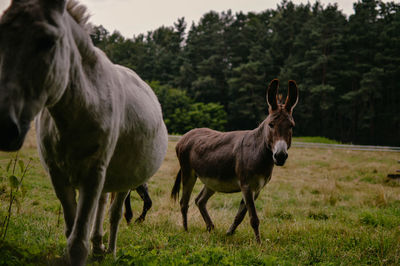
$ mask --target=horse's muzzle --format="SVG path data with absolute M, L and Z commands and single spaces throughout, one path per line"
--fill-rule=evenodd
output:
M 0 150 L 9 152 L 12 151 L 16 151 L 20 149 L 23 143 L 25 136 L 26 132 L 21 132 L 20 128 L 18 125 L 11 117 L 7 116 L 8 117 L 1 117 L 0 120 Z

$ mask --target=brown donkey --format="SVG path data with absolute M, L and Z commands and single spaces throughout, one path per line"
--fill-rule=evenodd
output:
M 180 166 L 172 192 L 171 197 L 176 199 L 179 193 L 181 181 L 183 188 L 182 196 L 180 203 L 184 229 L 187 231 L 187 217 L 188 205 L 193 188 L 198 176 L 205 186 L 195 200 L 195 202 L 199 209 L 209 231 L 215 228 L 206 209 L 207 200 L 217 191 L 226 193 L 241 192 L 243 195 L 236 218 L 226 234 L 231 235 L 242 221 L 248 209 L 249 211 L 250 222 L 258 242 L 260 242 L 259 223 L 254 202 L 257 198 L 261 190 L 270 180 L 274 165 L 283 166 L 288 156 L 287 151 L 291 146 L 292 130 L 295 124 L 292 115 L 292 111 L 298 101 L 298 89 L 295 81 L 289 81 L 288 95 L 284 104 L 278 104 L 277 93 L 279 81 L 274 78 L 267 89 L 267 101 L 269 108 L 269 115 L 255 130 L 235 131 L 223 133 L 206 128 L 193 129 L 183 136 L 176 146 L 176 151 Z

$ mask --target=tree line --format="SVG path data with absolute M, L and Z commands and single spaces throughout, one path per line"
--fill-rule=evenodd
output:
M 354 14 L 347 17 L 336 4 L 323 5 L 319 2 L 297 5 L 290 1 L 284 0 L 275 8 L 256 13 L 209 12 L 203 15 L 199 22 L 188 26 L 183 17 L 169 27 L 162 26 L 155 30 L 126 39 L 117 31 L 110 33 L 102 26 L 95 26 L 92 36 L 93 43 L 103 50 L 113 62 L 131 68 L 150 84 L 159 98 L 169 132 L 182 134 L 194 127 L 209 127 L 219 130 L 253 129 L 267 116 L 265 94 L 269 81 L 276 77 L 280 79 L 282 98 L 286 97 L 287 80 L 295 79 L 300 91 L 300 99 L 294 113 L 296 124 L 295 135 L 323 136 L 341 141 L 361 144 L 400 145 L 400 4 L 393 2 L 385 3 L 379 0 L 360 0 L 353 4 Z

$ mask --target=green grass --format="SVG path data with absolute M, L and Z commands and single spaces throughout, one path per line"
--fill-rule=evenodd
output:
M 302 137 L 294 137 L 293 140 L 295 142 L 300 142 L 313 143 L 317 143 L 334 144 L 340 144 L 342 143 L 335 140 L 332 140 L 325 137 L 321 137 L 317 136 L 313 137 L 309 136 L 304 136 Z
M 128 225 L 122 220 L 119 232 L 116 261 L 109 255 L 99 262 L 90 258 L 89 265 L 296 265 L 312 264 L 331 265 L 400 265 L 400 184 L 386 179 L 386 175 L 395 171 L 398 167 L 399 153 L 392 153 L 318 149 L 292 148 L 289 152 L 289 159 L 284 167 L 276 167 L 271 181 L 262 191 L 256 205 L 260 220 L 261 244 L 257 244 L 247 216 L 233 237 L 225 235 L 236 213 L 241 197 L 240 193 L 230 194 L 215 194 L 208 203 L 208 208 L 216 228 L 209 234 L 193 200 L 202 188 L 199 180 L 195 186 L 189 209 L 189 233 L 183 232 L 179 204 L 170 200 L 169 195 L 179 166 L 174 153 L 175 143 L 171 142 L 163 165 L 149 183 L 149 191 L 154 204 L 143 224 Z M 22 158 L 34 157 L 33 166 L 24 181 L 27 193 L 18 212 L 14 209 L 6 241 L 0 245 L 0 265 L 63 265 L 66 243 L 63 230 L 64 225 L 59 202 L 33 148 L 24 148 L 21 152 Z M 0 180 L 0 223 L 3 219 L 8 205 L 7 178 Z M 143 204 L 136 193 L 132 193 L 133 215 L 138 216 Z M 6 176 L 5 169 L 11 154 L 0 153 L 0 176 Z M 106 222 L 104 241 L 108 236 L 108 222 Z

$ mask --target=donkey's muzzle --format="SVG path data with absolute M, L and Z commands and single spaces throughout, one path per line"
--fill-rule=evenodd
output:
M 273 156 L 275 164 L 279 166 L 283 166 L 285 162 L 288 157 L 288 153 L 284 151 L 280 151 L 280 152 L 275 153 Z
M 25 134 L 22 135 L 19 127 L 17 123 L 11 117 L 7 116 L 8 117 L 0 117 L 0 150 L 5 151 L 15 151 L 20 149 L 23 143 L 24 137 Z

